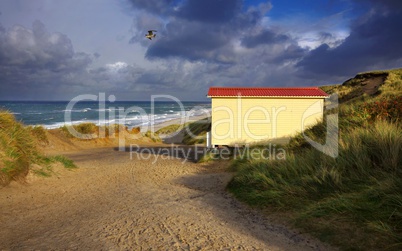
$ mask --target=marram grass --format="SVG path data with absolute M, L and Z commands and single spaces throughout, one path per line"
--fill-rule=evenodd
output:
M 402 69 L 381 72 L 388 74 L 384 82 L 375 95 L 360 94 L 360 82 L 352 86 L 333 85 L 325 87 L 327 92 L 340 92 L 341 102 L 337 110 L 339 117 L 339 156 L 335 159 L 320 152 L 307 143 L 302 134 L 296 135 L 286 147 L 286 160 L 258 160 L 246 158 L 233 160 L 231 166 L 235 173 L 233 180 L 229 183 L 228 188 L 238 198 L 256 207 L 282 212 L 290 213 L 292 221 L 298 227 L 344 250 L 402 250 L 402 108 L 401 103 Z M 326 123 L 321 123 L 309 129 L 305 134 L 316 140 L 326 138 Z
M 186 124 L 183 130 L 184 132 L 183 143 L 189 145 L 191 145 L 199 143 L 203 143 L 205 142 L 206 134 L 210 130 L 211 126 L 211 117 L 210 117 L 203 119 L 193 122 Z
M 13 115 L 6 111 L 0 111 L 0 186 L 4 186 L 8 184 L 12 181 L 24 181 L 25 178 L 34 164 L 45 167 L 39 171 L 35 169 L 33 172 L 42 176 L 48 176 L 51 163 L 55 161 L 61 161 L 68 169 L 75 165 L 65 157 L 61 158 L 62 157 L 49 158 L 45 156 L 38 150 L 37 145 L 39 142 L 48 143 L 46 132 L 42 127 L 26 127 L 22 124 L 16 121 Z
M 233 165 L 237 172 L 228 187 L 236 196 L 252 205 L 260 207 L 271 206 L 293 211 L 298 225 L 320 236 L 323 230 L 321 225 L 310 224 L 318 220 L 323 224 L 331 218 L 340 219 L 346 224 L 362 230 L 357 232 L 351 232 L 348 241 L 343 241 L 342 227 L 335 224 L 326 226 L 326 230 L 333 229 L 333 234 L 327 233 L 324 238 L 341 247 L 347 249 L 353 247 L 365 247 L 361 249 L 391 248 L 402 249 L 402 128 L 400 124 L 383 121 L 377 121 L 367 128 L 360 127 L 348 130 L 341 134 L 339 149 L 339 155 L 336 159 L 329 157 L 314 149 L 308 148 L 296 153 L 288 153 L 285 161 L 275 161 L 235 160 Z M 376 241 L 370 241 L 374 235 Z M 364 244 L 360 242 L 367 239 Z

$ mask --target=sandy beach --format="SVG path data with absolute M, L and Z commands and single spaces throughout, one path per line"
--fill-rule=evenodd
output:
M 188 118 L 182 117 L 184 118 L 173 119 L 162 123 L 156 124 L 152 127 L 150 127 L 150 130 L 155 131 L 155 132 L 164 127 L 174 124 L 182 124 L 184 123 L 197 121 L 208 117 L 208 115 L 203 114 L 205 115 L 193 116 Z
M 246 250 L 327 250 L 328 247 L 311 238 L 280 224 L 274 222 L 270 219 L 240 203 L 224 190 L 232 175 L 227 169 L 227 163 L 199 164 L 179 159 L 159 159 L 156 163 L 151 155 L 132 155 L 128 152 L 120 152 L 110 147 L 96 147 L 77 151 L 71 151 L 66 155 L 75 161 L 79 168 L 71 171 L 56 167 L 53 176 L 48 178 L 30 177 L 27 184 L 12 183 L 8 186 L 0 189 L 0 223 L 0 250 L 11 250 L 51 249 L 60 250 L 70 249 L 113 250 L 229 250 L 233 249 Z

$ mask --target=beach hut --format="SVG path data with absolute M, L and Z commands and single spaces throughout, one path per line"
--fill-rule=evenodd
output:
M 268 88 L 228 87 L 210 87 L 207 96 L 211 98 L 212 102 L 211 110 L 212 116 L 212 120 L 210 136 L 210 143 L 212 147 L 219 146 L 228 146 L 243 145 L 256 142 L 277 139 L 280 143 L 284 143 L 291 136 L 301 131 L 323 119 L 324 100 L 330 96 L 317 87 L 295 88 Z

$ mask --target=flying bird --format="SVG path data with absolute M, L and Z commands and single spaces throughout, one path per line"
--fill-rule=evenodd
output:
M 148 34 L 145 35 L 145 37 L 151 40 L 156 37 L 156 34 L 153 33 L 158 31 L 154 30 L 150 30 L 149 29 Z

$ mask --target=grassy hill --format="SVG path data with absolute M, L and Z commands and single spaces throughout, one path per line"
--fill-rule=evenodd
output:
M 312 147 L 301 134 L 294 136 L 288 145 L 282 146 L 286 153 L 286 160 L 267 159 L 263 150 L 264 146 L 257 146 L 253 149 L 261 149 L 259 158 L 254 156 L 233 159 L 232 168 L 236 173 L 228 188 L 239 199 L 270 213 L 286 214 L 297 227 L 345 250 L 402 250 L 402 244 L 402 68 L 392 70 L 361 73 L 341 84 L 320 87 L 328 93 L 338 93 L 340 104 L 338 108 L 327 113 L 339 113 L 339 156 L 335 158 L 330 157 Z M 318 141 L 325 139 L 326 128 L 325 121 L 309 129 L 306 134 Z

